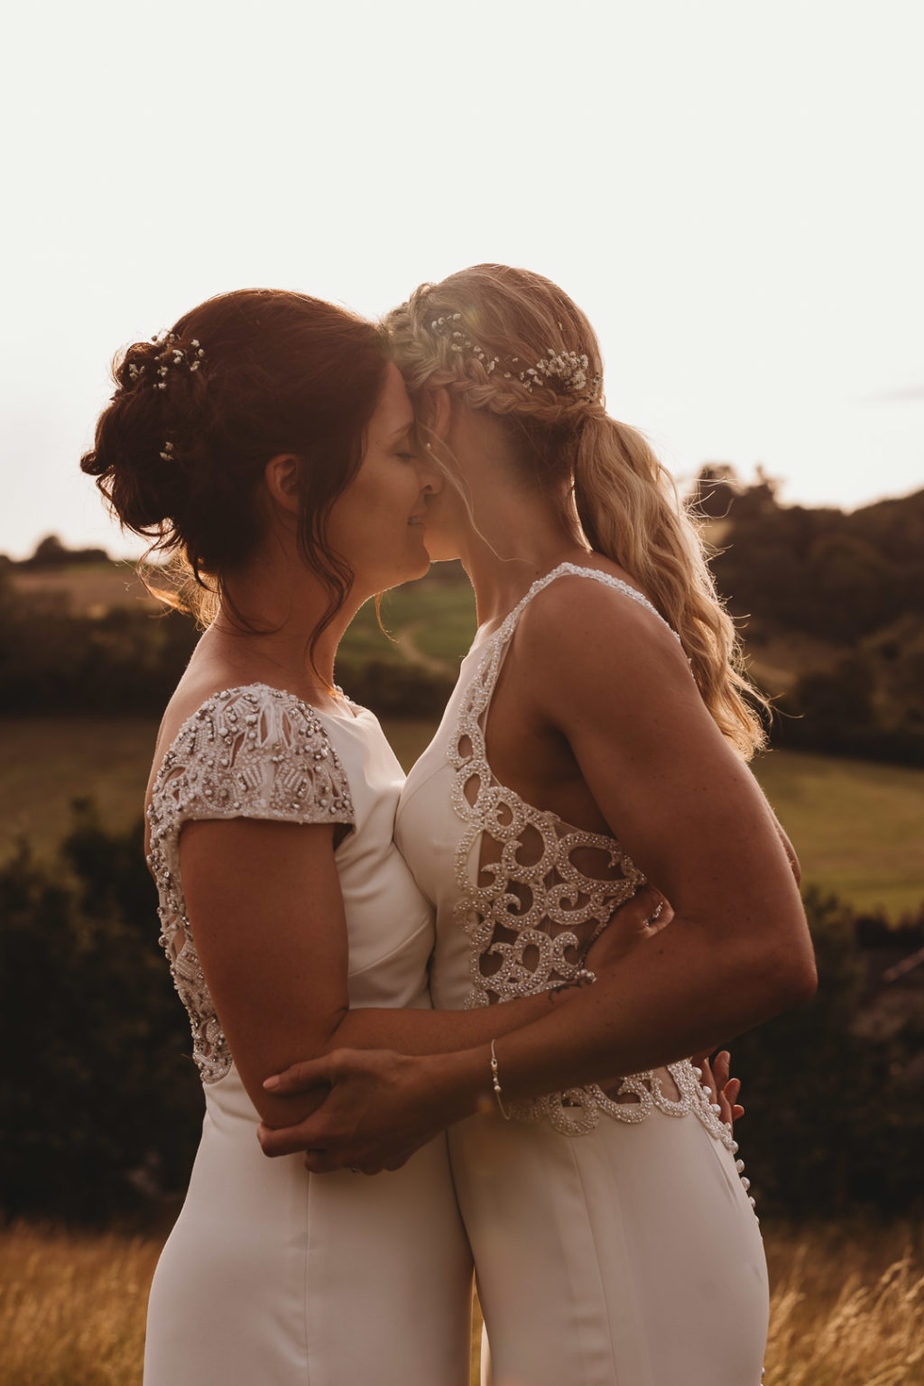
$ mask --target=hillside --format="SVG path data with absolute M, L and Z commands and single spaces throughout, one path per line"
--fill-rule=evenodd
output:
M 803 746 L 908 763 L 924 764 L 924 489 L 905 498 L 884 500 L 852 512 L 779 505 L 774 484 L 766 479 L 751 487 L 740 487 L 730 468 L 706 468 L 698 481 L 697 503 L 707 519 L 707 533 L 718 550 L 712 563 L 718 587 L 744 629 L 753 673 L 784 714 L 774 736 L 778 744 Z
M 780 505 L 772 481 L 741 487 L 730 468 L 704 468 L 695 496 L 714 552 L 716 583 L 744 634 L 752 675 L 775 703 L 774 745 L 924 766 L 924 490 L 902 499 L 882 501 L 853 512 Z M 162 615 L 129 564 L 106 562 L 97 550 L 71 554 L 50 535 L 25 563 L 0 562 L 0 711 L 155 713 L 163 704 L 192 647 L 195 631 L 183 617 Z M 458 564 L 439 564 L 428 577 L 385 595 L 381 607 L 382 631 L 372 602 L 359 613 L 341 647 L 337 676 L 354 696 L 384 713 L 431 716 L 445 700 L 475 625 L 471 592 Z

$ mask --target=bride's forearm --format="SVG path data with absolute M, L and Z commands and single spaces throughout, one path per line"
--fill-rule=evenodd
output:
M 496 1038 L 495 1052 L 504 1097 L 515 1101 L 592 1082 L 649 1070 L 720 1045 L 811 994 L 810 968 L 800 968 L 784 955 L 757 951 L 746 938 L 739 947 L 727 940 L 718 959 L 707 930 L 688 920 L 678 921 L 625 957 L 622 965 L 590 987 L 573 994 L 568 1006 L 551 1006 L 540 1019 Z M 464 1053 L 434 1057 L 431 1078 L 434 1088 L 454 1090 L 457 1118 L 477 1110 L 491 1090 L 489 1046 L 481 1044 Z
M 359 1008 L 348 1010 L 332 1033 L 327 1048 L 386 1048 L 410 1055 L 441 1054 L 469 1049 L 484 1044 L 541 1019 L 553 1009 L 553 994 L 544 993 L 470 1010 Z
M 344 1012 L 326 1048 L 389 1048 L 408 1055 L 445 1054 L 487 1044 L 548 1016 L 552 1011 L 570 1008 L 576 998 L 575 990 L 554 989 L 470 1010 L 356 1009 Z M 605 956 L 595 965 L 613 974 L 622 972 L 625 957 L 638 945 L 651 914 L 665 903 L 659 891 L 646 886 L 614 911 L 606 932 L 609 943 Z

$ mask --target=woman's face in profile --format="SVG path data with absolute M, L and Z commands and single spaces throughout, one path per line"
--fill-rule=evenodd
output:
M 389 362 L 383 388 L 366 432 L 366 447 L 358 473 L 332 507 L 327 529 L 330 546 L 347 559 L 354 573 L 354 591 L 368 595 L 425 575 L 431 561 L 424 540 L 425 516 L 432 499 L 444 485 L 439 471 L 417 445 L 414 413 L 400 371 Z

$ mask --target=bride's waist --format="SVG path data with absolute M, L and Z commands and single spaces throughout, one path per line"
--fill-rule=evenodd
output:
M 261 1118 L 244 1085 L 238 1070 L 232 1062 L 221 1078 L 212 1083 L 202 1083 L 207 1117 L 220 1129 L 241 1126 L 255 1131 L 261 1122 Z

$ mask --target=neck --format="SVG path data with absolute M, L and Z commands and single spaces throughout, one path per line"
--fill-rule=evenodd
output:
M 499 624 L 535 581 L 564 561 L 584 562 L 588 553 L 575 516 L 572 524 L 567 519 L 567 507 L 556 494 L 523 481 L 529 470 L 512 441 L 508 424 L 487 412 L 457 406 L 452 409 L 446 440 L 458 474 L 464 477 L 470 504 L 469 516 L 459 526 L 462 532 L 456 536 L 458 553 L 475 590 L 478 626 Z
M 327 610 L 328 594 L 320 582 L 301 564 L 283 556 L 264 553 L 226 580 L 226 594 L 217 617 L 202 639 L 209 649 L 241 673 L 242 681 L 263 681 L 279 685 L 313 702 L 323 701 L 334 684 L 334 658 L 345 629 L 368 594 L 352 591 L 321 634 L 309 658 L 311 636 Z
M 559 517 L 551 512 L 547 504 L 525 501 L 522 496 L 511 496 L 509 506 L 494 492 L 490 521 L 483 522 L 476 516 L 479 533 L 469 529 L 460 545 L 460 558 L 474 589 L 478 625 L 494 627 L 507 615 L 535 582 L 563 562 L 586 562 L 588 549 L 569 533 Z

